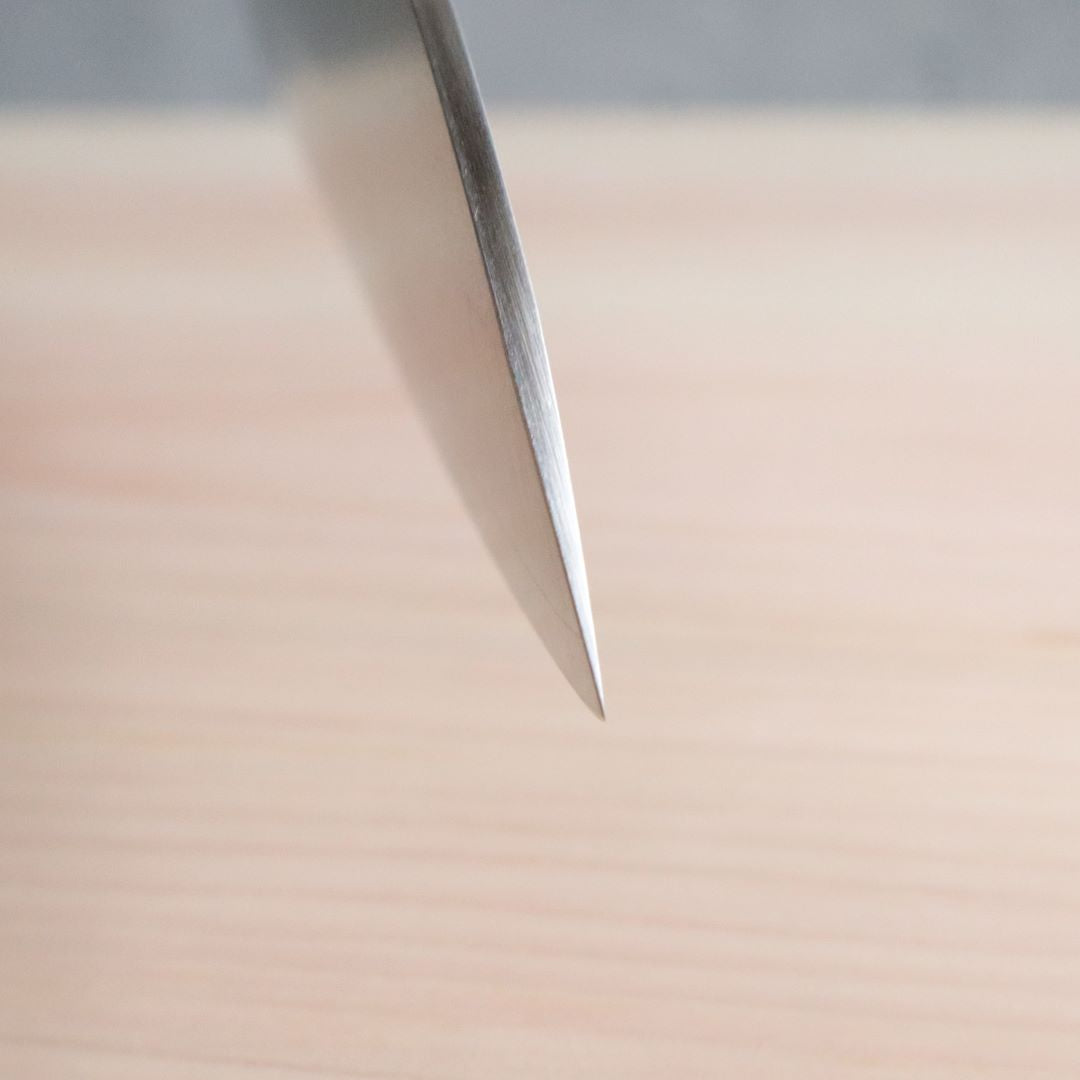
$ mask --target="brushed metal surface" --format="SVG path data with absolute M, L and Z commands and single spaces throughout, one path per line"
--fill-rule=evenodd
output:
M 315 169 L 346 237 L 384 333 L 477 526 L 517 600 L 567 679 L 591 709 L 603 716 L 603 696 L 581 539 L 559 415 L 537 308 L 479 92 L 451 6 L 444 0 L 322 0 L 314 4 L 262 0 L 251 5 L 276 65 L 286 73 Z

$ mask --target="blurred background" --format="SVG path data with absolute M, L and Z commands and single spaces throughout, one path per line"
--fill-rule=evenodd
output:
M 277 114 L 238 0 L 6 0 L 0 28 L 0 1080 L 702 1080 L 1076 1080 L 1080 1073 L 1080 728 L 1080 0 L 456 0 L 497 137 L 550 345 L 585 544 L 611 723 L 592 721 L 519 613 L 433 453 L 284 116 Z
M 1080 11 L 1075 0 L 737 0 L 548 0 L 458 0 L 457 6 L 485 93 L 491 102 L 624 105 L 728 102 L 755 104 L 1062 104 L 1080 101 Z M 251 46 L 240 0 L 103 0 L 75 5 L 68 0 L 7 0 L 0 44 L 0 103 L 57 104 L 254 105 L 265 100 L 269 84 Z

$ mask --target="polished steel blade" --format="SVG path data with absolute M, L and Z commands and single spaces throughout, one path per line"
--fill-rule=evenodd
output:
M 603 716 L 603 697 L 581 540 L 558 410 L 537 309 L 476 82 L 450 4 L 445 0 L 252 0 L 251 6 L 276 66 L 287 73 L 314 165 L 357 263 L 382 328 L 480 532 L 520 605 L 572 686 L 593 710 Z

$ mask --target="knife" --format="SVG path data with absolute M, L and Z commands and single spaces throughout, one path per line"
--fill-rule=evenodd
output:
M 271 63 L 287 87 L 315 173 L 345 238 L 383 333 L 480 534 L 523 611 L 578 696 L 600 717 L 604 714 L 603 693 L 582 543 L 555 393 L 537 307 L 474 74 L 450 0 L 250 0 L 249 7 Z

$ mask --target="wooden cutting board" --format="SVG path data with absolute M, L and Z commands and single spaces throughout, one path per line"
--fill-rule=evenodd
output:
M 283 124 L 269 119 L 8 116 L 0 130 L 0 1076 L 28 1080 L 434 1080 L 1076 1077 L 1080 1071 L 1080 148 L 1076 116 L 742 114 L 496 117 L 496 132 L 546 323 L 581 510 L 611 721 L 591 720 L 533 638 L 470 528 L 385 355 Z

